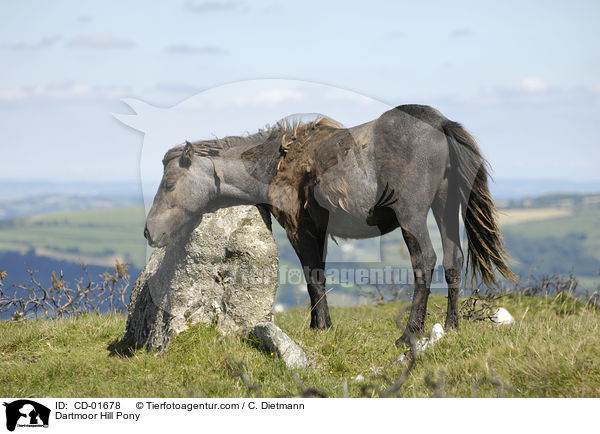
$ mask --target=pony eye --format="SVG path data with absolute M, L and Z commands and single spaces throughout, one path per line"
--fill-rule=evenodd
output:
M 171 181 L 169 181 L 165 183 L 165 188 L 167 191 L 171 191 L 173 190 L 175 186 L 175 182 Z

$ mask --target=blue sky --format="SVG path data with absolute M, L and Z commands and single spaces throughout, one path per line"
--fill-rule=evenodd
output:
M 138 179 L 143 134 L 119 123 L 111 113 L 130 111 L 119 99 L 130 96 L 160 107 L 170 107 L 207 89 L 241 80 L 277 78 L 313 81 L 363 94 L 392 106 L 407 103 L 430 104 L 474 133 L 491 164 L 496 178 L 545 178 L 600 182 L 600 135 L 596 132 L 600 119 L 600 36 L 597 27 L 600 9 L 599 2 L 435 2 L 271 2 L 182 0 L 170 2 L 74 2 L 18 1 L 0 3 L 0 144 L 2 152 L 0 179 L 31 179 L 113 181 Z M 277 119 L 264 119 L 257 128 Z

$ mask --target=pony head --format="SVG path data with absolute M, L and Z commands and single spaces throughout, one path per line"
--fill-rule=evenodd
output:
M 185 146 L 180 146 L 170 149 L 166 154 L 163 160 L 164 172 L 146 221 L 144 235 L 149 245 L 153 247 L 165 247 L 181 229 L 191 224 L 197 223 L 203 214 L 212 210 L 212 206 L 219 195 L 220 178 L 217 169 L 210 157 L 218 154 L 217 147 L 211 147 L 209 142 L 196 143 L 186 142 Z

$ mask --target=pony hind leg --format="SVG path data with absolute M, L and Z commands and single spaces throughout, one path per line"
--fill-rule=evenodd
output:
M 410 314 L 405 330 L 401 337 L 396 341 L 396 345 L 406 344 L 410 344 L 416 334 L 423 330 L 427 308 L 427 303 L 430 292 L 430 288 L 433 271 L 436 263 L 436 254 L 431 242 L 427 226 L 426 219 L 427 214 L 425 213 L 418 218 L 414 218 L 408 223 L 401 223 L 402 233 L 410 254 L 412 263 L 415 283 L 414 284 L 414 291 Z
M 461 247 L 459 231 L 459 206 L 460 202 L 458 194 L 450 192 L 448 187 L 449 183 L 445 178 L 433 202 L 432 210 L 440 232 L 443 250 L 443 265 L 445 273 L 445 279 L 448 286 L 448 303 L 445 327 L 447 329 L 459 327 L 458 296 L 461 280 L 463 261 L 463 253 Z

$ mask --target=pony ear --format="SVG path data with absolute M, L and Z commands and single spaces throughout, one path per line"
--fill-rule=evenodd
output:
M 188 141 L 186 140 L 186 144 L 180 158 L 179 162 L 180 166 L 184 168 L 188 168 L 191 166 L 194 153 L 193 145 Z

